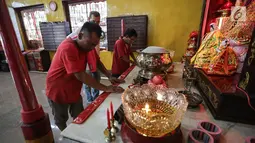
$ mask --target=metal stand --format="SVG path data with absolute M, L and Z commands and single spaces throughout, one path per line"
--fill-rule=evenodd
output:
M 185 95 L 186 96 L 189 103 L 188 107 L 189 107 L 193 108 L 198 106 L 198 105 L 202 103 L 203 99 L 202 100 L 202 96 L 200 96 L 200 95 L 196 93 L 191 91 L 191 89 L 195 80 L 196 80 L 196 73 L 194 68 L 190 65 L 188 60 L 185 60 L 185 64 L 183 72 L 183 77 L 185 85 L 184 84 L 185 88 L 184 91 L 178 91 L 181 93 Z
M 107 128 L 104 130 L 105 140 L 105 142 L 110 143 L 116 140 L 116 134 L 111 132 L 111 129 Z
M 117 133 L 119 132 L 119 128 L 117 126 L 115 122 L 115 119 L 112 119 L 111 122 L 111 132 L 116 134 Z

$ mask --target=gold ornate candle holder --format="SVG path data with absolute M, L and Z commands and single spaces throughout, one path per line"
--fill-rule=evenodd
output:
M 136 130 L 139 133 L 145 136 L 154 137 L 161 137 L 174 130 L 180 125 L 182 117 L 186 111 L 188 103 L 184 95 L 179 93 L 173 89 L 164 88 L 160 86 L 151 86 L 146 84 L 140 87 L 135 87 L 131 89 L 128 89 L 123 93 L 122 98 L 123 107 L 126 119 Z
M 104 131 L 105 138 L 105 142 L 110 143 L 116 140 L 116 134 L 110 131 L 112 130 L 108 128 L 107 127 Z
M 119 128 L 118 128 L 114 118 L 112 119 L 111 120 L 111 132 L 116 134 L 117 133 L 119 132 Z

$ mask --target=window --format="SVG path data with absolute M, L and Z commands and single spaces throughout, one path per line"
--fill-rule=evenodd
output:
M 107 25 L 106 21 L 107 15 L 107 5 L 106 1 L 102 1 L 104 2 L 85 2 L 73 3 L 68 5 L 69 10 L 71 27 L 72 31 L 74 31 L 80 27 L 87 21 L 88 21 L 89 13 L 92 11 L 97 11 L 99 12 L 101 17 L 100 24 L 100 25 L 102 29 L 105 33 L 105 38 L 100 41 L 100 47 L 104 49 L 107 47 Z
M 18 41 L 21 51 L 24 51 L 24 44 L 23 46 L 20 30 L 19 32 L 18 22 L 16 18 L 15 12 L 13 8 L 9 7 L 8 8 L 11 19 L 14 29 L 16 36 L 18 40 Z
M 40 6 L 42 5 L 38 6 L 34 6 L 27 8 L 23 8 L 18 10 L 19 19 L 20 19 L 23 32 L 23 33 L 27 34 L 25 36 L 26 39 L 25 39 L 29 47 L 30 48 L 34 49 L 35 48 L 39 48 L 43 47 L 43 43 L 41 34 L 39 22 L 46 22 L 47 20 L 46 15 L 44 10 L 44 6 Z

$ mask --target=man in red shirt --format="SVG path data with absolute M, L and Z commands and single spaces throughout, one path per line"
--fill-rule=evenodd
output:
M 88 52 L 87 59 L 87 63 L 86 72 L 94 78 L 99 82 L 100 82 L 101 76 L 100 78 L 100 73 L 99 71 L 103 72 L 103 73 L 112 83 L 116 82 L 117 79 L 112 77 L 112 75 L 105 67 L 101 61 L 99 57 L 100 51 L 100 44 L 98 44 L 92 51 Z M 99 90 L 91 87 L 85 84 L 84 83 L 84 88 L 87 98 L 87 102 L 90 103 L 96 99 L 99 95 Z M 89 15 L 88 20 L 91 22 L 93 22 L 99 25 L 100 23 L 100 13 L 96 11 L 91 11 Z M 81 27 L 79 28 L 67 36 L 67 38 L 77 39 L 79 33 L 81 29 Z M 122 81 L 117 81 L 120 82 L 124 82 Z
M 94 49 L 96 45 L 98 45 L 102 31 L 99 25 L 90 22 L 86 22 L 82 27 L 80 31 L 76 40 L 72 40 L 71 38 L 65 39 L 59 46 L 54 57 L 50 68 L 47 75 L 46 84 L 46 94 L 49 100 L 49 103 L 52 108 L 52 112 L 54 116 L 55 123 L 61 131 L 66 128 L 66 122 L 68 119 L 68 111 L 74 119 L 83 111 L 82 99 L 80 94 L 83 83 L 100 90 L 108 92 L 123 92 L 123 89 L 121 87 L 113 86 L 106 86 L 98 82 L 92 77 L 85 72 L 87 61 L 87 56 L 88 52 Z
M 116 77 L 117 78 L 130 67 L 130 64 L 135 64 L 137 63 L 135 58 L 130 48 L 134 41 L 136 40 L 137 36 L 137 32 L 133 29 L 127 29 L 124 34 L 124 36 L 117 40 L 114 46 L 113 58 L 112 69 L 112 76 Z M 133 61 L 131 59 L 130 61 L 130 56 L 132 57 Z
M 86 72 L 96 79 L 99 83 L 101 79 L 101 76 L 97 65 L 100 64 L 101 66 L 101 61 L 99 60 L 95 60 L 97 55 L 99 56 L 100 54 L 100 44 L 98 44 L 94 50 L 94 51 L 89 52 L 88 59 L 88 67 Z M 88 104 L 94 101 L 99 95 L 99 90 L 97 89 L 92 88 L 85 84 L 84 85 L 84 90 L 86 94 Z M 100 23 L 100 13 L 96 11 L 91 11 L 88 19 L 89 21 L 94 22 L 99 25 Z M 111 74 L 109 74 L 108 77 L 110 79 Z M 104 65 L 103 66 L 104 68 Z

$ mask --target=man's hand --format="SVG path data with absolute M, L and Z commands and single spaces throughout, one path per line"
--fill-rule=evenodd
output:
M 109 87 L 108 85 L 105 92 L 109 92 L 118 93 L 123 93 L 124 91 L 125 90 L 121 87 L 119 86 L 115 86 L 111 85 Z
M 109 80 L 112 84 L 122 83 L 126 82 L 124 80 L 113 77 L 110 77 Z

